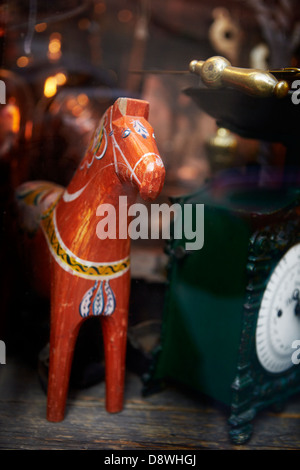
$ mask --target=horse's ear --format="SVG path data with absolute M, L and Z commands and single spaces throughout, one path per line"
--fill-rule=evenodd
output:
M 130 116 L 135 116 L 144 117 L 147 121 L 149 114 L 149 104 L 147 101 L 134 99 L 127 99 L 127 110 L 126 114 Z
M 147 101 L 135 99 L 125 98 L 118 98 L 113 106 L 113 121 L 125 115 L 130 116 L 135 116 L 144 117 L 147 121 L 149 113 L 149 104 Z

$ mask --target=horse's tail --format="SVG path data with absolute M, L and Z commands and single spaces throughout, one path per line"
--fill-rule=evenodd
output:
M 19 227 L 28 233 L 35 233 L 39 227 L 42 217 L 54 207 L 65 189 L 62 186 L 52 183 L 44 181 L 32 181 L 21 184 L 16 190 L 16 201 L 19 218 Z

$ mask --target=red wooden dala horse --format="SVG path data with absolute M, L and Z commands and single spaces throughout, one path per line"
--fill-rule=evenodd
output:
M 28 230 L 39 224 L 52 256 L 48 256 L 51 266 L 51 305 L 50 356 L 47 405 L 47 420 L 60 422 L 64 417 L 72 359 L 77 336 L 82 322 L 92 315 L 100 315 L 103 337 L 105 357 L 106 409 L 110 413 L 122 411 L 123 402 L 126 345 L 130 284 L 130 238 L 119 239 L 119 196 L 127 196 L 127 206 L 134 203 L 138 193 L 145 199 L 154 200 L 159 194 L 164 183 L 165 169 L 158 152 L 152 128 L 148 122 L 149 103 L 141 100 L 119 98 L 106 112 L 94 134 L 89 147 L 74 176 L 66 189 L 54 184 L 39 181 L 25 183 L 18 188 L 17 195 L 20 210 L 24 211 Z M 98 239 L 96 228 L 99 219 L 96 214 L 99 205 L 108 203 L 116 207 L 116 239 Z

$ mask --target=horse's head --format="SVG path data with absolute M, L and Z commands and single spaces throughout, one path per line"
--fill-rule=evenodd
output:
M 137 187 L 142 198 L 153 200 L 158 196 L 164 184 L 165 172 L 164 166 L 158 151 L 153 130 L 148 122 L 149 106 L 148 102 L 140 100 L 125 98 L 119 98 L 110 109 L 108 115 L 107 132 L 113 146 L 115 170 L 121 181 L 128 182 Z

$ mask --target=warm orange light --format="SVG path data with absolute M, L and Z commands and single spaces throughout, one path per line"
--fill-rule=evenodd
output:
M 32 121 L 27 121 L 25 127 L 25 136 L 26 140 L 30 140 L 32 135 L 32 129 L 33 125 Z
M 61 34 L 59 33 L 52 33 L 50 37 L 50 39 L 48 47 L 48 58 L 53 61 L 60 59 L 61 55 L 62 55 L 61 48 Z
M 57 86 L 61 86 L 65 84 L 67 80 L 67 76 L 62 72 L 58 72 L 55 76 L 51 76 L 46 79 L 44 86 L 44 95 L 47 97 L 51 97 L 55 95 L 57 91 Z
M 58 39 L 54 39 L 50 41 L 48 48 L 50 53 L 55 54 L 59 52 L 61 48 L 61 41 Z
M 14 108 L 12 111 L 13 118 L 12 129 L 14 133 L 18 133 L 20 128 L 20 111 L 18 107 L 14 106 Z
M 61 51 L 56 52 L 58 53 L 52 53 L 48 52 L 47 57 L 48 55 L 49 60 L 54 61 L 59 60 L 62 54 Z
M 101 14 L 105 12 L 106 11 L 106 7 L 105 3 L 101 2 L 97 3 L 96 3 L 94 7 L 94 10 L 96 14 Z
M 29 58 L 25 56 L 20 56 L 17 60 L 17 66 L 21 68 L 25 67 L 27 66 L 29 62 Z
M 74 97 L 72 97 L 68 99 L 66 103 L 66 105 L 67 109 L 71 111 L 73 108 L 73 107 L 77 105 L 77 103 Z
M 55 77 L 51 76 L 47 78 L 44 85 L 44 93 L 45 97 L 49 98 L 54 96 L 56 94 L 57 90 L 57 82 Z
M 19 107 L 14 104 L 8 103 L 10 104 L 7 104 L 5 109 L 7 117 L 8 117 L 10 125 L 10 130 L 14 133 L 18 134 L 20 127 L 20 112 Z
M 61 40 L 61 34 L 57 32 L 55 32 L 51 34 L 50 37 L 50 41 L 54 40 L 55 39 L 62 41 Z
M 77 102 L 82 106 L 86 106 L 89 100 L 88 96 L 86 94 L 82 93 L 83 94 L 79 94 L 77 98 Z
M 76 117 L 80 116 L 80 114 L 81 114 L 83 110 L 81 106 L 77 104 L 78 105 L 75 105 L 72 109 L 72 114 Z
M 55 77 L 57 84 L 57 85 L 61 86 L 65 84 L 67 80 L 67 79 L 66 75 L 62 72 L 60 72 L 56 74 Z
M 91 23 L 89 19 L 87 18 L 82 18 L 78 21 L 78 25 L 79 29 L 83 30 L 87 30 L 90 26 Z
M 118 12 L 118 18 L 120 22 L 124 23 L 128 22 L 132 19 L 133 15 L 131 11 L 127 9 L 123 9 Z
M 39 23 L 35 25 L 35 31 L 38 32 L 42 32 L 46 30 L 47 28 L 47 23 L 43 22 L 41 23 Z
M 192 180 L 196 178 L 197 176 L 197 169 L 192 167 L 186 166 L 182 166 L 184 167 L 179 168 L 177 173 L 179 177 L 180 178 L 184 180 Z

